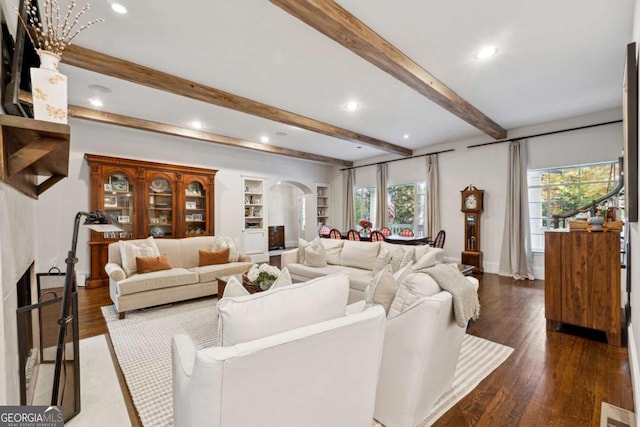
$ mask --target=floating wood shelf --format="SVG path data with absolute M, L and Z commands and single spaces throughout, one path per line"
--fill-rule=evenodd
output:
M 6 115 L 0 115 L 0 179 L 25 194 L 36 199 L 41 194 L 62 179 L 68 176 L 70 141 L 70 129 L 68 125 L 42 121 L 21 117 Z M 47 177 L 44 181 L 39 177 Z

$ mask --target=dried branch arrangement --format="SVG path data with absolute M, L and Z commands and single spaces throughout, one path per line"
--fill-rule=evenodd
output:
M 89 9 L 88 3 L 73 16 L 73 11 L 76 6 L 75 0 L 71 1 L 63 17 L 62 18 L 58 0 L 43 0 L 43 6 L 40 14 L 43 18 L 39 18 L 38 7 L 33 5 L 32 0 L 28 0 L 26 7 L 26 22 L 17 9 L 18 16 L 28 35 L 33 45 L 38 49 L 48 51 L 58 55 L 61 55 L 65 49 L 79 33 L 93 25 L 100 22 L 104 22 L 103 18 L 96 19 L 78 27 L 78 23 L 80 19 Z

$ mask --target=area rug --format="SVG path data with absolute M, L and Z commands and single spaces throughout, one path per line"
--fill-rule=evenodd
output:
M 209 347 L 216 343 L 217 299 L 213 298 L 189 303 L 127 313 L 126 318 L 120 320 L 114 306 L 104 306 L 102 310 L 117 357 L 141 420 L 145 427 L 173 426 L 171 339 L 176 333 L 186 333 L 191 337 L 198 349 Z M 467 334 L 464 341 L 453 384 L 450 390 L 445 393 L 428 416 L 420 425 L 421 427 L 430 425 L 474 388 L 509 356 L 513 350 L 509 347 Z M 372 426 L 381 427 L 379 423 L 372 421 Z

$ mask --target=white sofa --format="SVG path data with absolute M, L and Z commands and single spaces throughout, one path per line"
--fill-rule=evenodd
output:
M 451 293 L 440 289 L 434 281 L 424 274 L 417 273 L 407 276 L 405 283 L 410 289 L 421 288 L 420 292 L 423 296 L 414 301 L 408 301 L 405 308 L 399 313 L 390 311 L 387 319 L 383 354 L 376 394 L 375 419 L 387 427 L 414 427 L 422 422 L 440 397 L 452 384 L 466 329 L 455 322 Z M 477 278 L 467 277 L 471 287 L 477 289 Z
M 345 316 L 348 285 L 347 278 L 334 276 L 242 297 L 222 298 L 219 303 L 220 311 L 219 322 L 228 323 L 219 330 L 223 346 L 198 350 L 187 335 L 175 335 L 172 344 L 174 423 L 176 427 L 222 426 L 227 427 L 267 426 L 290 427 L 319 427 L 332 426 L 371 427 L 383 342 L 385 315 L 383 308 L 378 305 Z
M 349 276 L 350 288 L 349 299 L 350 303 L 364 299 L 364 291 L 373 278 L 374 266 L 381 251 L 386 251 L 392 254 L 399 250 L 406 252 L 411 261 L 416 262 L 430 251 L 434 256 L 434 262 L 440 262 L 443 250 L 425 245 L 421 246 L 413 246 L 393 244 L 385 242 L 370 242 L 320 238 L 319 241 L 323 246 L 326 255 L 327 265 L 323 267 L 314 267 L 300 262 L 302 249 L 292 249 L 281 253 L 281 268 L 287 267 L 294 281 L 304 281 L 331 274 L 340 273 L 345 273 Z
M 211 295 L 217 294 L 217 278 L 226 275 L 246 272 L 252 265 L 248 256 L 240 255 L 237 262 L 199 267 L 199 250 L 212 251 L 214 236 L 199 236 L 180 239 L 153 239 L 161 255 L 167 253 L 172 269 L 127 276 L 123 267 L 119 243 L 115 242 L 108 245 L 108 262 L 104 268 L 110 278 L 110 295 L 121 319 L 125 317 L 126 311 Z M 149 239 L 127 240 L 133 245 L 145 243 Z

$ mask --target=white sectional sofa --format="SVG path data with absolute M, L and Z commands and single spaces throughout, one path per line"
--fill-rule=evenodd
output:
M 121 251 L 121 243 L 115 242 L 108 246 L 108 262 L 105 269 L 110 278 L 110 295 L 122 320 L 126 311 L 211 295 L 217 294 L 217 278 L 226 275 L 246 272 L 252 265 L 248 256 L 237 254 L 237 261 L 199 267 L 199 250 L 212 251 L 215 236 L 201 236 L 180 239 L 153 239 L 152 242 L 156 245 L 159 252 L 168 256 L 171 269 L 140 274 L 134 273 L 127 274 Z M 144 245 L 150 242 L 150 239 L 127 240 L 126 244 L 137 245 Z
M 316 240 L 322 244 L 327 262 L 326 266 L 320 267 L 308 265 L 302 259 L 306 242 L 302 241 L 298 248 L 283 252 L 281 256 L 281 268 L 287 267 L 294 281 L 304 281 L 331 274 L 343 272 L 348 274 L 350 285 L 349 303 L 364 299 L 364 291 L 373 278 L 375 269 L 389 262 L 380 257 L 385 252 L 393 256 L 392 263 L 404 264 L 408 261 L 418 262 L 429 252 L 433 263 L 441 262 L 443 249 L 426 246 L 413 246 L 393 244 L 385 242 L 370 242 L 320 238 Z M 404 255 L 401 257 L 398 251 L 402 251 Z

